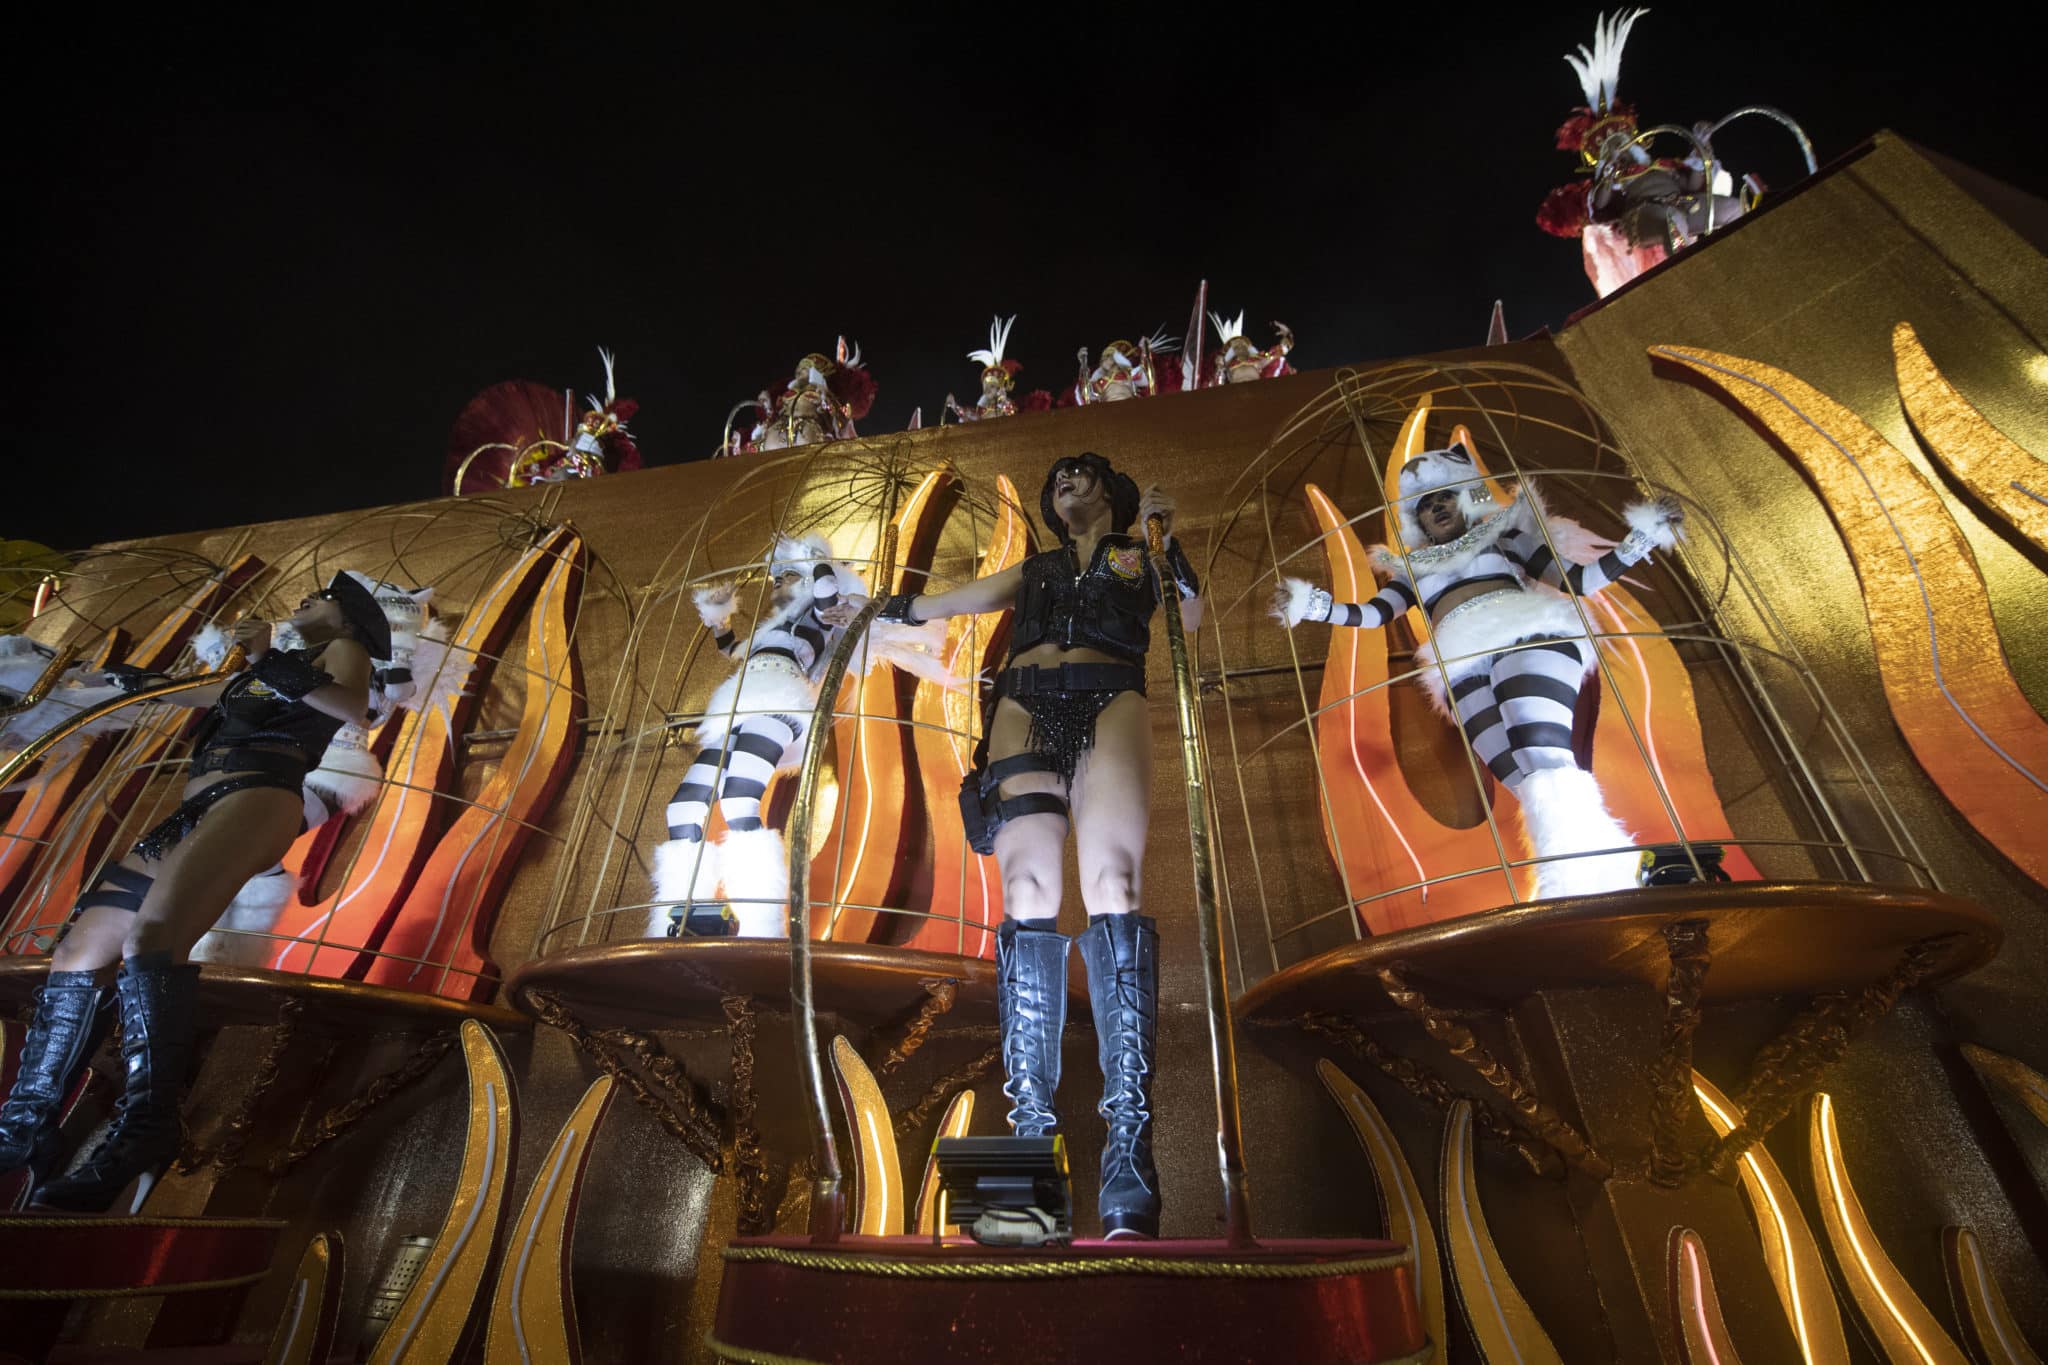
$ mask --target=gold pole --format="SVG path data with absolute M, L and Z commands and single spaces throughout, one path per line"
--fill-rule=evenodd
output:
M 83 710 L 35 739 L 0 766 L 0 788 L 4 788 L 58 744 L 94 721 L 130 705 L 156 700 L 227 680 L 242 669 L 244 651 L 237 645 L 229 651 L 219 671 L 176 680 L 146 691 L 114 698 Z
M 1253 1243 L 1239 1104 L 1234 1037 L 1207 810 L 1205 773 L 1198 735 L 1198 692 L 1189 657 L 1174 576 L 1167 560 L 1163 521 L 1157 515 L 1147 518 L 1146 531 L 1165 619 L 1172 664 L 1197 902 L 1197 922 L 1204 969 L 1205 1002 L 1217 1103 L 1217 1138 L 1227 1244 L 1244 1247 Z
M 813 711 L 786 841 L 788 858 L 791 1004 L 796 1036 L 799 1083 L 809 1111 L 814 1171 L 809 1229 L 813 1242 L 832 1243 L 841 1236 L 844 1211 L 844 1181 L 825 1088 L 814 1007 L 809 883 L 811 826 L 815 810 L 815 795 L 837 697 L 852 654 L 888 596 L 897 544 L 894 483 L 891 479 L 882 542 L 870 599 L 846 628 L 829 661 Z
M 63 673 L 75 659 L 80 651 L 80 646 L 74 644 L 66 647 L 57 653 L 31 686 L 17 701 L 0 707 L 0 719 L 26 712 L 44 700 L 54 688 Z

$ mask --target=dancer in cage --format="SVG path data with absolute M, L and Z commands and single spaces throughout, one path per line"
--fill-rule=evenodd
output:
M 36 1183 L 32 1207 L 77 1211 L 102 1211 L 133 1181 L 137 1208 L 182 1143 L 181 1097 L 194 1043 L 198 966 L 187 955 L 249 879 L 274 865 L 303 827 L 302 785 L 341 725 L 365 721 L 374 664 L 391 659 L 391 625 L 377 603 L 374 581 L 346 570 L 302 604 L 290 621 L 300 642 L 289 649 L 276 643 L 269 623 L 245 620 L 232 631 L 249 667 L 230 681 L 170 695 L 172 705 L 211 708 L 197 736 L 181 805 L 88 888 L 56 948 L 25 1039 L 19 1073 L 0 1113 L 0 1171 L 27 1167 Z M 64 1097 L 97 1042 L 109 997 L 104 977 L 118 966 L 111 990 L 120 1014 L 123 1089 L 113 1120 L 92 1150 L 69 1173 L 46 1179 L 58 1161 L 57 1115 Z M 159 675 L 116 669 L 108 677 L 136 692 L 165 680 Z
M 1479 761 L 1518 798 L 1525 837 L 1536 863 L 1538 897 L 1599 893 L 1634 886 L 1637 863 L 1632 837 L 1607 810 L 1596 777 L 1578 766 L 1572 743 L 1576 706 L 1585 676 L 1595 667 L 1595 644 L 1571 595 L 1592 597 L 1656 549 L 1673 546 L 1684 516 L 1677 502 L 1665 499 L 1627 506 L 1628 536 L 1586 564 L 1557 559 L 1553 544 L 1569 554 L 1600 543 L 1575 522 L 1547 515 L 1527 482 L 1507 507 L 1496 503 L 1466 448 L 1455 445 L 1410 458 L 1398 474 L 1398 525 L 1402 551 L 1374 546 L 1373 563 L 1389 581 L 1365 603 L 1343 603 L 1301 579 L 1284 576 L 1275 594 L 1274 613 L 1290 629 L 1306 620 L 1356 628 L 1380 628 L 1419 604 L 1430 619 L 1431 641 L 1416 653 L 1417 679 L 1441 714 L 1460 726 Z
M 386 779 L 383 766 L 371 749 L 371 730 L 389 722 L 400 707 L 438 715 L 465 691 L 474 662 L 451 655 L 445 622 L 429 618 L 433 588 L 405 589 L 380 582 L 373 590 L 392 632 L 391 660 L 372 671 L 367 722 L 342 724 L 303 784 L 306 830 L 314 830 L 334 817 L 356 815 L 377 797 Z M 268 936 L 299 889 L 299 879 L 282 862 L 246 882 L 216 923 L 190 950 L 190 960 L 262 967 L 279 946 Z M 193 640 L 194 658 L 205 668 L 218 670 L 233 642 L 227 632 L 210 623 L 202 627 Z M 291 621 L 272 622 L 272 647 L 297 647 L 301 642 Z
M 800 766 L 821 676 L 840 631 L 834 606 L 866 589 L 854 568 L 834 559 L 829 541 L 816 534 L 779 540 L 768 565 L 773 594 L 771 610 L 744 641 L 730 627 L 737 594 L 733 583 L 706 585 L 693 598 L 718 650 L 742 665 L 713 692 L 697 730 L 701 750 L 667 806 L 668 839 L 655 850 L 653 877 L 657 902 L 646 928 L 647 936 L 682 936 L 692 910 L 717 905 L 721 887 L 730 912 L 725 921 L 744 937 L 775 937 L 787 934 L 788 856 L 781 832 L 764 824 L 760 808 L 774 774 Z M 947 685 L 959 684 L 940 661 L 944 632 L 881 623 L 856 650 L 852 665 L 862 673 L 876 661 L 895 664 Z M 704 831 L 714 802 L 725 820 L 728 833 L 720 843 L 707 842 Z
M 1171 520 L 1172 502 L 1156 488 L 1145 492 L 1093 452 L 1056 462 L 1042 487 L 1040 513 L 1061 545 L 1005 571 L 942 593 L 891 597 L 880 614 L 887 620 L 917 623 L 1014 608 L 1009 660 L 998 678 L 977 766 L 963 785 L 961 805 L 971 847 L 997 858 L 1003 880 L 1005 920 L 997 935 L 1000 1030 L 1012 1129 L 1021 1137 L 1055 1133 L 1069 945 L 1078 943 L 1087 973 L 1104 1084 L 1099 1110 L 1108 1125 L 1100 1172 L 1099 1212 L 1105 1237 L 1156 1237 L 1161 1199 L 1151 1144 L 1158 937 L 1153 919 L 1139 913 L 1150 788 L 1151 731 L 1144 691 L 1151 616 L 1161 601 L 1141 537 L 1149 515 Z M 1070 809 L 1089 927 L 1073 941 L 1056 930 Z M 1174 594 L 1190 629 L 1200 616 L 1195 575 L 1177 542 L 1169 542 Z

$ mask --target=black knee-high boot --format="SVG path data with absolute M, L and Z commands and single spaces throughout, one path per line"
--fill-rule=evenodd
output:
M 1151 1092 L 1156 1042 L 1157 936 L 1153 919 L 1133 913 L 1097 916 L 1077 939 L 1087 974 L 1104 1086 L 1099 1110 L 1107 1125 L 1098 1209 L 1105 1237 L 1132 1236 L 1157 1237 L 1161 1201 L 1151 1142 Z
M 103 1034 L 112 1014 L 103 1008 L 111 993 L 97 985 L 93 972 L 51 972 L 39 992 L 35 1013 L 26 1033 L 16 1080 L 0 1111 L 0 1174 L 26 1168 L 32 1181 L 40 1181 L 56 1161 L 59 1141 L 58 1120 L 66 1094 Z
M 1067 1010 L 1067 964 L 1071 939 L 1051 928 L 1030 928 L 1007 918 L 997 932 L 997 957 L 999 1026 L 1006 1077 L 1004 1092 L 1013 1105 L 1008 1118 L 1017 1137 L 1043 1137 L 1055 1134 L 1058 1122 L 1055 1101 L 1061 1070 L 1061 1042 Z
M 134 1203 L 139 1206 L 163 1168 L 178 1154 L 183 1134 L 181 1099 L 193 1048 L 198 965 L 172 963 L 169 953 L 157 952 L 126 959 L 116 984 L 122 1023 L 123 1092 L 107 1133 L 75 1170 L 39 1186 L 30 1200 L 33 1207 L 83 1212 L 103 1212 L 131 1181 L 142 1179 Z

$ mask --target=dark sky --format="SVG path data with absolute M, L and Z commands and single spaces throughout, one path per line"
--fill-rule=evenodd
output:
M 885 432 L 976 383 L 968 360 L 994 311 L 1021 313 L 1012 347 L 1030 385 L 1059 386 L 1076 350 L 1163 323 L 1178 333 L 1203 276 L 1218 307 L 1293 324 L 1305 368 L 1477 343 L 1497 296 L 1519 336 L 1591 300 L 1576 248 L 1533 227 L 1537 202 L 1572 169 L 1550 132 L 1579 97 L 1560 54 L 1591 35 L 1592 6 L 1529 6 L 1490 17 L 1468 5 L 1427 4 L 1175 11 L 1163 6 L 948 7 L 944 20 L 874 19 L 864 7 L 682 6 L 659 28 L 587 8 L 442 21 L 343 6 L 224 22 L 63 9 L 44 33 L 14 28 L 4 101 L 20 157 L 13 169 L 13 485 L 0 532 L 62 546 L 433 496 L 449 425 L 471 393 L 502 378 L 595 387 L 599 343 L 614 348 L 650 464 L 698 458 L 715 445 L 724 412 L 842 333 L 862 343 L 881 388 L 867 432 Z M 1908 31 L 1873 8 L 1663 5 L 1637 25 L 1621 85 L 1649 121 L 1693 122 L 1751 102 L 1775 103 L 1804 122 L 1824 163 L 1885 126 L 2039 194 L 2045 159 L 2019 132 L 2031 119 L 2039 72 L 2005 20 L 1974 8 L 1924 11 Z M 1735 166 L 1786 184 L 1798 167 L 1788 140 L 1760 126 L 1722 147 Z

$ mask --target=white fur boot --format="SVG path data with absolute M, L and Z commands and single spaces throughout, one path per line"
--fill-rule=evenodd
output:
M 789 885 L 786 846 L 781 832 L 766 828 L 752 831 L 729 831 L 725 837 L 721 871 L 725 895 L 742 937 L 787 937 Z
M 699 840 L 671 839 L 657 846 L 654 853 L 653 879 L 655 898 L 660 903 L 650 909 L 645 937 L 666 937 L 671 924 L 670 908 L 688 905 L 716 905 L 719 900 L 717 888 L 724 845 Z
M 271 940 L 256 936 L 269 933 L 298 889 L 297 879 L 281 865 L 246 882 L 213 927 L 196 942 L 189 955 L 191 961 L 251 966 L 261 965 L 270 950 Z
M 1639 855 L 1632 851 L 1634 839 L 1607 810 L 1596 778 L 1578 767 L 1535 770 L 1523 779 L 1518 790 L 1525 840 L 1532 857 L 1582 854 L 1536 865 L 1537 893 L 1540 899 L 1611 892 L 1635 887 Z M 1594 850 L 1623 849 L 1622 852 L 1594 854 Z

